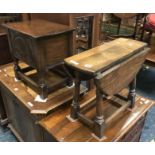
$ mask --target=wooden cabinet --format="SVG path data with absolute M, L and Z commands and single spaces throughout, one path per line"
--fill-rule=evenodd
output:
M 3 65 L 8 63 L 12 61 L 12 59 L 9 49 L 9 45 L 6 33 L 4 33 L 4 30 L 3 32 L 1 28 L 0 37 L 0 65 Z M 3 101 L 1 95 L 1 91 L 0 93 L 0 125 L 5 125 L 7 122 L 7 117 L 6 112 L 5 110 Z M 1 71 L 0 73 L 1 75 Z
M 135 124 L 128 132 L 129 133 L 127 133 L 118 141 L 123 142 L 139 142 L 144 125 L 145 121 L 145 120 L 147 113 L 142 116 L 141 117 Z
M 68 102 L 72 100 L 73 92 L 73 88 L 64 87 L 50 94 L 47 101 L 46 102 L 42 102 L 36 98 L 38 94 L 22 82 L 21 81 L 17 81 L 14 79 L 15 77 L 13 69 L 13 64 L 9 64 L 1 68 L 0 81 L 0 85 L 1 93 L 8 118 L 9 125 L 8 125 L 19 141 L 49 141 L 43 137 L 47 135 L 43 133 L 42 128 L 38 125 L 38 121 L 39 121 L 44 118 L 50 114 L 51 114 L 62 106 L 66 105 Z M 85 88 L 81 86 L 81 93 L 85 92 Z M 22 62 L 21 66 L 26 66 Z
M 12 62 L 12 58 L 10 53 L 8 40 L 7 35 L 4 29 L 1 25 L 1 24 L 9 22 L 17 21 L 21 20 L 20 15 L 21 14 L 14 14 L 4 13 L 0 13 L 0 65 L 2 65 L 6 64 L 10 62 Z M 1 92 L 0 95 L 0 124 L 2 125 L 6 124 L 7 120 L 7 118 L 3 103 L 1 95 Z
M 104 133 L 104 137 L 102 140 L 97 138 L 92 134 L 92 130 L 78 120 L 74 122 L 73 122 L 66 117 L 70 114 L 70 106 L 63 107 L 58 110 L 51 115 L 41 120 L 39 123 L 45 133 L 46 137 L 49 141 L 54 139 L 59 142 L 134 142 L 139 141 L 144 124 L 147 112 L 154 104 L 152 101 L 137 95 L 136 100 L 135 107 L 131 110 L 128 109 L 124 111 L 110 124 L 106 127 Z M 106 104 L 107 101 L 103 102 L 105 103 L 104 110 L 105 118 L 106 118 L 114 112 L 118 108 L 112 104 L 112 100 L 108 99 L 111 104 Z M 93 93 L 92 89 L 86 96 L 82 98 L 83 101 L 90 100 L 95 94 L 95 90 Z M 95 108 L 94 107 L 91 111 L 87 112 L 87 117 L 92 118 L 93 118 L 95 112 Z M 83 107 L 82 103 L 80 106 Z

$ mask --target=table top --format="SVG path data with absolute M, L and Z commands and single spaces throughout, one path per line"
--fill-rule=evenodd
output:
M 82 72 L 92 74 L 96 74 L 97 72 L 104 71 L 115 65 L 119 64 L 121 62 L 142 51 L 147 45 L 147 43 L 142 42 L 130 39 L 122 38 L 120 38 L 115 40 L 96 47 L 79 54 L 75 55 L 65 59 L 65 63 L 76 70 L 78 70 Z
M 54 23 L 49 21 L 37 19 L 29 21 L 16 22 L 3 24 L 3 27 L 16 31 L 29 36 L 35 38 L 39 38 L 47 36 L 51 36 L 67 32 L 71 31 L 75 30 L 74 29 L 66 25 L 58 24 L 59 23 Z

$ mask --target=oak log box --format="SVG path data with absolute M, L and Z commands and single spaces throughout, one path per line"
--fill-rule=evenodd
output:
M 11 130 L 15 135 L 19 141 L 33 142 L 34 141 L 45 141 L 44 136 L 45 136 L 41 129 L 38 125 L 38 121 L 39 121 L 50 114 L 51 114 L 62 106 L 64 106 L 69 103 L 68 102 L 72 100 L 73 94 L 73 87 L 68 87 L 66 86 L 50 94 L 46 102 L 42 102 L 42 99 L 41 101 L 37 99 L 38 94 L 29 87 L 22 82 L 21 81 L 17 81 L 15 80 L 15 76 L 13 68 L 13 63 L 12 63 L 1 67 L 0 70 L 1 74 L 0 75 L 0 89 L 1 91 L 4 104 L 8 118 L 9 126 Z M 20 63 L 21 68 L 23 68 L 27 66 L 26 64 L 22 63 Z M 81 93 L 83 93 L 86 89 L 82 86 L 81 87 Z M 32 70 L 29 74 L 33 74 Z
M 120 38 L 105 44 L 89 50 L 77 55 L 75 55 L 65 59 L 66 65 L 70 67 L 75 77 L 75 87 L 73 101 L 71 105 L 71 112 L 70 116 L 71 121 L 79 119 L 90 128 L 92 129 L 95 137 L 100 139 L 104 139 L 104 131 L 107 124 L 111 123 L 112 120 L 123 111 L 129 107 L 133 108 L 135 104 L 136 88 L 136 75 L 142 66 L 145 60 L 147 54 L 149 50 L 146 43 L 130 39 Z M 96 106 L 96 116 L 92 120 L 87 118 L 84 114 L 83 110 L 80 109 L 79 102 L 79 93 L 81 80 L 89 80 L 94 78 L 94 83 L 96 87 L 96 103 L 88 105 L 85 109 L 89 110 L 91 106 Z M 120 103 L 120 107 L 115 113 L 105 120 L 103 110 L 103 102 L 106 98 L 114 95 L 123 100 L 127 102 L 124 104 Z M 125 98 L 117 94 L 126 87 L 130 87 L 129 88 L 128 96 Z
M 72 55 L 72 41 L 73 33 L 74 29 L 68 26 L 60 24 L 38 19 L 38 20 L 27 21 L 12 23 L 3 24 L 7 31 L 10 46 L 10 50 L 12 54 L 14 61 L 14 66 L 15 74 L 16 78 L 23 81 L 38 93 L 42 99 L 46 99 L 49 93 L 68 84 L 69 86 L 71 83 L 71 79 L 67 72 L 65 71 L 63 63 L 63 59 L 67 57 Z M 29 67 L 22 69 L 19 65 L 19 59 L 25 63 L 29 65 L 27 66 Z M 36 73 L 31 77 L 29 77 L 25 74 L 30 71 L 35 69 Z M 55 76 L 55 80 L 53 82 L 51 78 L 53 76 Z

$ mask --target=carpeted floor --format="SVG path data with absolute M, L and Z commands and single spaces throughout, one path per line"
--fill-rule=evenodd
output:
M 0 142 L 16 142 L 17 141 L 15 137 L 11 132 L 9 128 L 5 127 L 1 127 L 0 125 Z
M 155 68 L 150 67 L 146 69 L 142 69 L 139 73 L 137 79 L 137 93 L 145 97 L 149 98 L 153 100 L 155 100 Z M 155 106 L 153 106 L 148 113 L 147 116 L 143 130 L 141 137 L 141 142 L 155 141 Z
M 151 108 L 147 115 L 144 127 L 142 133 L 140 141 L 143 142 L 148 142 L 153 141 L 154 143 L 155 139 L 155 105 L 153 108 L 152 106 L 152 110 Z
M 150 68 L 141 69 L 141 70 L 138 75 L 137 78 L 137 93 L 138 93 L 143 96 L 145 96 L 153 100 L 155 100 L 155 68 L 149 67 Z
M 137 79 L 137 93 L 138 93 L 143 96 L 151 99 L 155 100 L 155 68 L 151 68 L 147 69 L 142 69 L 139 73 Z M 141 137 L 141 142 L 154 141 L 155 141 L 155 106 L 151 108 L 147 115 L 147 116 L 143 130 Z M 2 128 L 0 125 L 0 142 L 15 142 L 17 141 L 15 137 L 8 128 Z

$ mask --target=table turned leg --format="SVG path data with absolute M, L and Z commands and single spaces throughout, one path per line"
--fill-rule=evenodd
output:
M 99 138 L 103 138 L 103 134 L 105 125 L 105 122 L 103 112 L 103 96 L 99 90 L 97 88 L 96 93 L 96 115 L 94 123 L 94 131 L 95 135 Z
M 80 83 L 81 83 L 79 78 L 78 73 L 76 73 L 75 84 L 74 92 L 73 97 L 73 101 L 71 105 L 71 118 L 76 119 L 78 118 L 78 113 L 80 109 L 79 102 L 80 88 Z
M 134 78 L 134 80 L 130 83 L 129 88 L 128 100 L 130 101 L 130 108 L 133 108 L 135 104 L 136 92 L 136 78 Z

